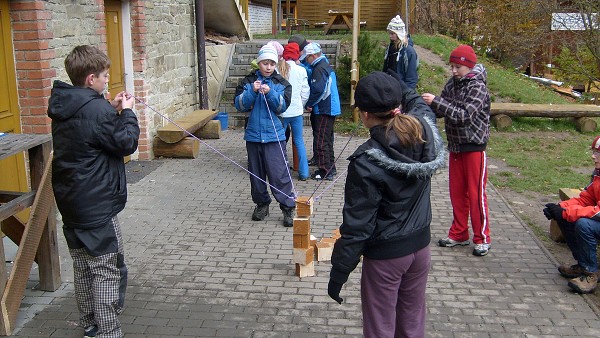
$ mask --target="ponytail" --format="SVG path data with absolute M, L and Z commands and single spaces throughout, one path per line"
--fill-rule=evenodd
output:
M 277 66 L 278 68 L 279 74 L 287 80 L 289 80 L 290 65 L 282 58 L 280 58 Z
M 391 132 L 393 130 L 398 138 L 402 147 L 412 147 L 425 142 L 423 138 L 423 127 L 419 120 L 413 116 L 400 113 L 397 113 L 392 115 L 391 119 L 387 122 L 386 134 Z

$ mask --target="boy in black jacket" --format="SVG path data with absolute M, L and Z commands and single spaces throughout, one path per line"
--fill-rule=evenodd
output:
M 58 80 L 54 81 L 48 108 L 48 115 L 52 120 L 52 130 L 54 153 L 52 172 L 52 180 L 55 199 L 63 221 L 63 232 L 73 260 L 75 294 L 80 314 L 80 324 L 85 330 L 84 337 L 123 337 L 121 327 L 117 316 L 122 312 L 127 281 L 127 268 L 125 264 L 121 232 L 117 214 L 124 209 L 127 197 L 125 169 L 123 157 L 131 154 L 137 149 L 140 130 L 133 109 L 134 97 L 124 92 L 119 93 L 111 103 L 102 96 L 108 84 L 110 61 L 106 55 L 96 47 L 84 45 L 75 47 L 65 60 L 65 68 L 73 86 Z

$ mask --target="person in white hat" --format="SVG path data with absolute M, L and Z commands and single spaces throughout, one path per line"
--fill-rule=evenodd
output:
M 313 158 L 319 168 L 310 176 L 316 180 L 333 180 L 337 173 L 335 165 L 334 149 L 333 145 L 334 139 L 334 125 L 336 117 L 341 114 L 341 109 L 340 100 L 337 87 L 337 80 L 336 75 L 326 58 L 322 52 L 320 44 L 314 42 L 306 44 L 300 59 L 310 65 L 311 71 L 310 79 L 309 83 L 310 87 L 310 94 L 305 106 L 308 111 L 311 112 L 311 123 L 313 130 Z
M 262 46 L 257 56 L 258 69 L 245 77 L 236 88 L 234 104 L 238 111 L 248 113 L 248 122 L 245 129 L 244 139 L 246 143 L 248 158 L 248 169 L 251 173 L 250 178 L 252 199 L 256 206 L 252 215 L 252 221 L 263 221 L 269 214 L 269 206 L 272 201 L 267 189 L 267 178 L 270 185 L 276 188 L 271 190 L 283 213 L 283 225 L 287 227 L 293 226 L 293 218 L 295 207 L 292 182 L 287 170 L 287 163 L 281 152 L 286 146 L 284 128 L 279 117 L 291 103 L 292 85 L 275 71 L 279 58 L 276 48 L 270 44 Z
M 409 88 L 415 89 L 418 82 L 418 57 L 413 45 L 412 41 L 407 33 L 406 27 L 400 16 L 396 15 L 390 22 L 387 27 L 390 39 L 390 43 L 385 53 L 384 60 L 383 71 L 392 70 L 400 75 L 401 80 L 406 83 Z

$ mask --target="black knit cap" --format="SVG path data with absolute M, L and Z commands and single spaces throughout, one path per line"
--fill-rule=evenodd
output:
M 400 83 L 395 78 L 388 74 L 383 72 L 378 71 L 370 74 L 359 80 L 354 93 L 355 104 L 361 111 L 373 113 L 386 112 L 394 109 L 400 106 L 402 97 L 402 91 Z
M 302 51 L 304 48 L 308 43 L 308 42 L 304 37 L 303 35 L 299 34 L 294 34 L 296 35 L 292 35 L 288 40 L 288 43 L 294 42 L 298 44 L 299 46 L 300 51 Z

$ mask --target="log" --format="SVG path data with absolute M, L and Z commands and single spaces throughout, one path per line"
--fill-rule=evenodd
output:
M 202 127 L 192 134 L 197 137 L 201 139 L 221 139 L 221 122 L 218 120 L 210 120 Z
M 175 143 L 194 133 L 217 115 L 217 112 L 210 110 L 197 110 L 185 116 L 174 121 L 176 123 L 170 123 L 162 127 L 158 128 L 157 133 L 158 137 L 164 142 L 169 143 Z
M 199 140 L 193 137 L 187 137 L 176 143 L 167 143 L 163 141 L 158 137 L 155 137 L 153 145 L 154 155 L 157 157 L 180 158 L 197 158 L 199 153 Z
M 589 132 L 593 132 L 597 129 L 597 125 L 596 121 L 591 118 L 587 117 L 580 117 L 575 119 L 575 121 L 576 129 L 580 132 L 585 133 Z
M 492 124 L 499 130 L 501 130 L 509 128 L 512 124 L 512 119 L 508 116 L 504 114 L 500 114 L 492 116 Z
M 574 117 L 600 117 L 600 106 L 585 104 L 533 104 L 511 103 L 491 103 L 490 115 L 504 114 L 510 117 L 544 117 L 549 118 Z

